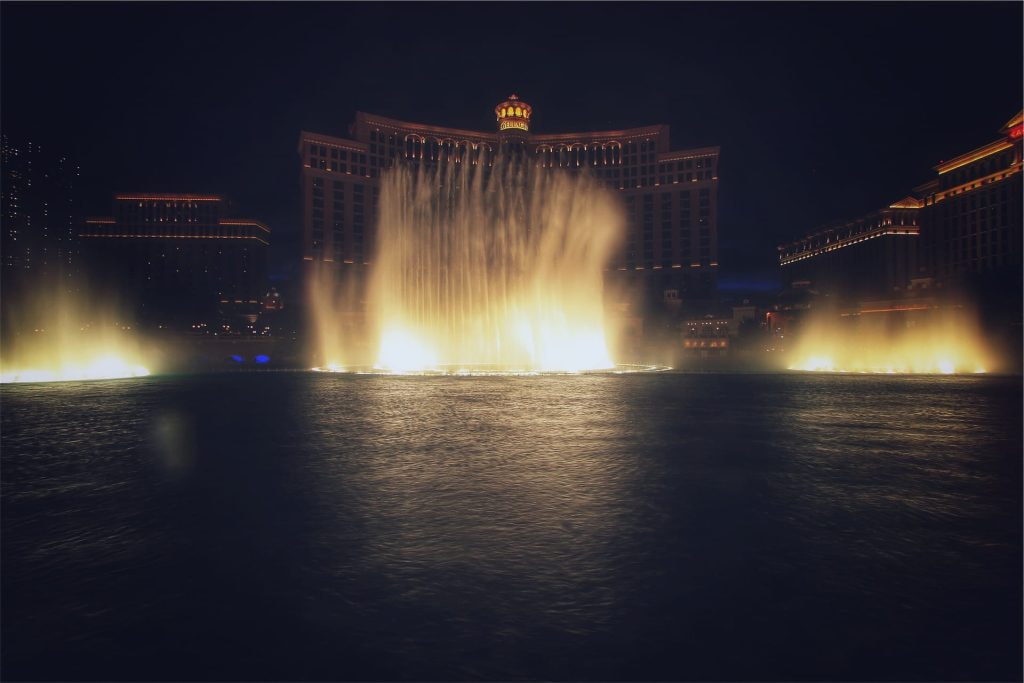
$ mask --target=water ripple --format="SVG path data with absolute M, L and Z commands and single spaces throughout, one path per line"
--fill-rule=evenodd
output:
M 751 679 L 836 678 L 1012 679 L 1021 675 L 1021 386 L 1019 378 L 657 374 L 562 377 L 410 377 L 280 373 L 2 388 L 3 667 L 8 678 L 215 679 Z

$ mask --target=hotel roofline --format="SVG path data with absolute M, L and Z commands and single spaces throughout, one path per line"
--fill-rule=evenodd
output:
M 270 228 L 264 223 L 260 221 L 247 219 L 228 219 L 222 218 L 217 221 L 216 225 L 223 226 L 250 226 L 255 227 L 268 234 L 271 232 Z M 112 225 L 118 223 L 113 217 L 105 216 L 103 217 L 88 217 L 83 222 L 88 225 Z
M 671 146 L 669 125 L 661 124 L 603 130 L 536 132 L 533 125 L 534 107 L 513 93 L 494 107 L 494 128 L 479 130 L 420 123 L 357 110 L 345 133 L 333 135 L 302 129 L 296 142 L 301 174 L 303 261 L 367 265 L 374 241 L 381 176 L 398 161 L 433 163 L 459 162 L 462 155 L 469 164 L 493 165 L 500 150 L 509 145 L 524 152 L 539 168 L 584 170 L 609 189 L 622 194 L 628 232 L 612 266 L 620 270 L 687 270 L 687 275 L 672 280 L 684 290 L 692 293 L 709 287 L 718 264 L 717 191 L 720 148 L 717 144 L 677 150 Z M 660 207 L 655 221 L 654 206 Z
M 162 220 L 145 225 L 145 231 L 139 230 L 143 225 L 130 222 L 122 222 L 114 216 L 91 216 L 84 219 L 85 230 L 80 232 L 77 237 L 95 239 L 168 239 L 179 240 L 212 239 L 241 239 L 254 240 L 264 245 L 269 245 L 270 228 L 264 223 L 254 219 L 216 216 L 216 220 Z M 153 203 L 176 207 L 180 203 L 198 208 L 198 202 L 211 203 L 224 203 L 224 197 L 217 195 L 182 193 L 119 193 L 114 195 L 114 201 L 121 203 Z M 198 234 L 197 229 L 211 230 L 217 228 L 251 228 L 234 234 L 216 233 Z
M 113 198 L 118 201 L 224 201 L 224 197 L 213 195 L 170 193 L 118 193 Z
M 455 128 L 412 122 L 357 110 L 349 131 L 350 138 L 304 130 L 300 131 L 297 150 L 301 152 L 303 142 L 314 140 L 326 144 L 361 152 L 368 151 L 370 143 L 358 140 L 360 129 L 390 128 L 414 134 L 435 136 L 440 140 L 462 141 L 492 144 L 498 143 L 499 135 L 495 132 Z M 668 150 L 668 144 L 670 128 L 667 124 L 655 124 L 641 127 L 596 131 L 576 131 L 534 134 L 528 133 L 525 140 L 532 145 L 611 143 L 642 139 L 657 139 L 663 148 L 657 151 L 657 161 L 668 161 L 720 154 L 720 146 L 706 146 L 688 149 Z
M 471 130 L 404 121 L 380 115 L 358 111 L 353 126 L 365 125 L 370 126 L 376 125 L 420 132 L 428 132 L 448 138 L 454 137 L 475 138 L 490 140 L 496 140 L 498 136 L 497 132 Z M 635 128 L 600 131 L 574 131 L 555 133 L 529 134 L 528 139 L 535 143 L 558 142 L 568 137 L 579 138 L 627 138 L 648 137 L 667 134 L 670 126 L 663 124 L 654 124 Z
M 919 236 L 919 228 L 915 218 L 910 218 L 909 222 L 894 220 L 894 216 L 909 216 L 899 212 L 916 212 L 921 206 L 914 206 L 910 201 L 914 199 L 909 197 L 893 203 L 889 206 L 857 219 L 832 223 L 799 240 L 778 246 L 779 256 L 779 265 L 786 265 L 815 256 L 859 243 L 876 237 L 889 236 Z
M 1021 165 L 1018 160 L 1008 168 L 996 171 L 982 178 L 973 178 L 956 186 L 940 190 L 940 179 L 935 177 L 913 188 L 915 195 L 910 195 L 862 218 L 829 223 L 800 239 L 777 246 L 780 265 L 785 265 L 858 243 L 870 238 L 887 235 L 900 235 L 919 236 L 918 226 L 900 226 L 897 230 L 885 225 L 885 215 L 897 210 L 915 211 L 963 192 L 976 189 L 991 182 L 998 182 L 1022 172 Z M 1024 135 L 1024 109 L 1009 120 L 999 131 L 1004 137 L 943 162 L 933 167 L 939 176 L 1018 145 Z M 851 230 L 875 219 L 881 219 L 880 224 L 856 234 L 849 234 Z M 838 232 L 847 230 L 848 235 L 839 238 Z
M 941 175 L 960 167 L 1009 148 L 1024 137 L 1024 109 L 1009 120 L 999 131 L 1004 137 L 936 165 L 932 167 Z

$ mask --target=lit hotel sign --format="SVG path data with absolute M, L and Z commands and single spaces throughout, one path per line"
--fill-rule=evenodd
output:
M 499 130 L 514 129 L 520 129 L 528 132 L 528 125 L 525 120 L 515 119 L 502 119 L 499 124 Z

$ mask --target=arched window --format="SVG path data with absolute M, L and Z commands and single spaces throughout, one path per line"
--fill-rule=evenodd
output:
M 572 156 L 571 158 L 573 167 L 579 167 L 585 164 L 585 146 L 581 143 L 573 143 L 572 148 Z
M 622 165 L 622 145 L 617 141 L 608 142 L 609 160 L 612 165 Z

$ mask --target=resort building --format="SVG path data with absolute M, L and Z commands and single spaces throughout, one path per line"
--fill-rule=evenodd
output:
M 227 202 L 220 196 L 188 194 L 122 194 L 114 197 L 112 216 L 86 219 L 80 237 L 84 259 L 95 276 L 121 295 L 134 297 L 140 313 L 151 321 L 189 320 L 229 309 L 259 308 L 264 294 L 270 229 L 260 221 L 227 217 Z
M 920 248 L 922 262 L 937 282 L 955 286 L 979 275 L 1021 268 L 1022 257 L 1022 140 L 1024 125 L 1023 114 L 1019 113 L 1000 129 L 998 139 L 935 166 L 937 177 L 915 189 L 922 202 L 921 218 L 922 232 Z
M 886 208 L 852 221 L 828 226 L 799 241 L 779 247 L 779 261 L 790 284 L 806 282 L 823 294 L 848 299 L 887 295 L 905 288 L 917 272 L 917 239 L 920 234 L 919 216 L 920 202 L 911 196 Z
M 913 194 L 875 213 L 850 222 L 825 227 L 800 240 L 779 247 L 779 262 L 790 284 L 807 284 L 821 294 L 849 300 L 896 295 L 918 285 L 956 291 L 987 281 L 1010 283 L 1019 291 L 1022 256 L 1022 183 L 1021 164 L 1022 116 L 1020 112 L 1000 129 L 998 139 L 935 166 L 936 177 L 914 189 Z
M 501 147 L 516 146 L 539 167 L 589 172 L 621 195 L 628 218 L 628 234 L 623 248 L 607 268 L 643 285 L 659 301 L 665 289 L 676 289 L 684 300 L 709 297 L 714 292 L 718 263 L 717 202 L 719 171 L 719 147 L 671 150 L 668 125 L 593 132 L 537 133 L 532 128 L 533 108 L 513 94 L 495 108 L 496 129 L 489 131 L 474 131 L 404 121 L 358 111 L 347 139 L 302 131 L 298 147 L 302 179 L 302 257 L 307 262 L 330 262 L 342 269 L 359 270 L 372 265 L 373 232 L 381 173 L 396 162 L 436 163 L 457 158 L 490 165 Z

